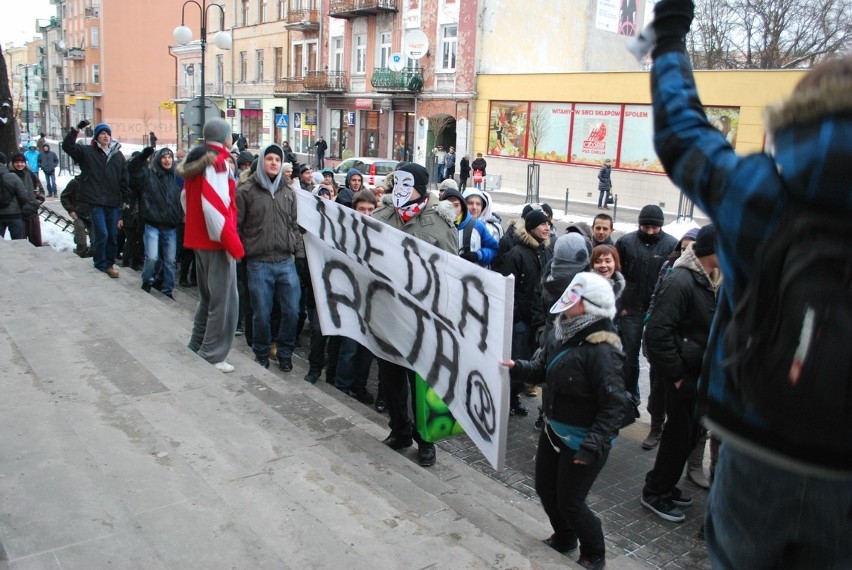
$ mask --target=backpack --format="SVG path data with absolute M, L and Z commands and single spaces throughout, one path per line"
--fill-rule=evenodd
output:
M 825 211 L 815 211 L 793 204 L 778 230 L 757 252 L 756 265 L 742 297 L 738 300 L 724 336 L 727 357 L 723 364 L 732 378 L 744 401 L 772 426 L 773 431 L 791 444 L 824 448 L 832 442 L 852 440 L 852 329 L 852 227 L 848 221 L 835 219 Z

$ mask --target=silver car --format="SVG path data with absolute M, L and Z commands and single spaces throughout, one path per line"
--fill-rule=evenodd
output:
M 363 184 L 366 189 L 372 189 L 379 185 L 384 185 L 384 180 L 387 174 L 394 171 L 399 161 L 384 158 L 368 157 L 354 157 L 345 160 L 336 167 L 330 169 L 334 174 L 334 179 L 340 187 L 345 185 L 346 176 L 350 169 L 354 168 L 363 174 Z

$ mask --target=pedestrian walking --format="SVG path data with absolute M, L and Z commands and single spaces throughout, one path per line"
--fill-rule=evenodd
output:
M 321 170 L 325 168 L 324 160 L 328 147 L 327 143 L 321 135 L 315 143 L 316 165 L 316 170 Z
M 59 164 L 58 156 L 51 150 L 50 145 L 45 143 L 41 148 L 41 152 L 38 158 L 38 165 L 44 174 L 45 178 L 47 195 L 49 197 L 56 198 L 58 194 L 56 184 L 55 171 Z
M 599 199 L 598 200 L 598 208 L 609 209 L 608 203 L 609 205 L 612 187 L 611 176 L 611 160 L 606 158 L 603 165 L 600 169 L 597 176 L 598 180 Z

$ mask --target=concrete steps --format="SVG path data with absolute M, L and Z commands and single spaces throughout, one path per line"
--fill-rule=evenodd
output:
M 295 357 L 291 374 L 263 370 L 253 362 L 244 342 L 238 339 L 229 359 L 238 370 L 225 376 L 185 348 L 195 300 L 177 291 L 176 301 L 141 291 L 139 273 L 124 269 L 116 281 L 93 269 L 90 260 L 5 240 L 0 243 L 0 455 L 0 568 L 425 568 L 558 568 L 577 565 L 539 543 L 551 530 L 540 507 L 443 452 L 434 468 L 424 469 L 415 464 L 415 447 L 398 454 L 382 445 L 386 419 L 330 387 L 304 383 L 305 362 Z M 633 568 L 637 563 L 622 558 L 610 560 L 610 568 Z

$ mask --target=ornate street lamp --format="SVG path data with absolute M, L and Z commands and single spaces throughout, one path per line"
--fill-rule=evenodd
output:
M 181 25 L 175 28 L 173 36 L 178 45 L 188 45 L 192 40 L 192 30 L 185 25 L 185 9 L 188 3 L 196 4 L 200 11 L 200 31 L 201 53 L 200 78 L 201 86 L 200 93 L 202 109 L 206 109 L 205 88 L 205 55 L 207 42 L 208 10 L 214 6 L 220 10 L 220 30 L 215 34 L 213 42 L 219 49 L 226 50 L 231 49 L 232 39 L 230 34 L 224 30 L 225 16 L 223 6 L 216 4 L 207 4 L 207 0 L 186 0 L 182 7 Z
M 35 73 L 33 73 L 31 78 L 29 72 L 30 65 L 24 64 L 18 64 L 18 73 L 13 76 L 13 81 L 19 84 L 23 81 L 24 91 L 24 97 L 26 121 L 26 132 L 28 137 L 31 137 L 30 128 L 30 117 L 29 102 L 30 98 L 29 85 L 31 80 L 36 89 L 41 83 L 41 78 Z M 22 76 L 19 71 L 22 67 L 24 71 Z

